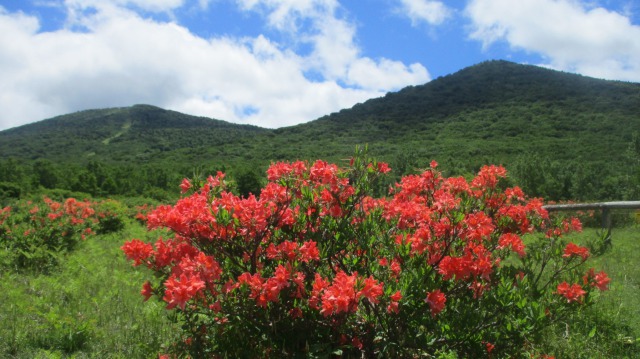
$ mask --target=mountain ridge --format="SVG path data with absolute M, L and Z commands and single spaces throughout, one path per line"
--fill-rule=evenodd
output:
M 185 168 L 242 168 L 246 171 L 262 171 L 272 161 L 320 158 L 337 162 L 352 155 L 356 145 L 368 145 L 370 154 L 395 166 L 397 176 L 424 167 L 434 158 L 451 174 L 468 174 L 489 163 L 507 165 L 521 182 L 531 172 L 542 172 L 547 178 L 538 180 L 537 187 L 547 182 L 561 188 L 555 198 L 567 197 L 597 169 L 604 177 L 589 185 L 598 198 L 614 194 L 616 185 L 625 186 L 635 176 L 634 153 L 629 152 L 640 131 L 640 84 L 598 79 L 500 60 L 481 63 L 433 80 L 425 84 L 405 88 L 299 125 L 270 129 L 187 115 L 146 105 L 79 112 L 0 132 L 0 156 L 25 161 L 43 160 L 80 165 L 95 161 L 113 166 L 157 166 L 175 174 L 188 172 Z M 547 193 L 552 190 L 536 189 L 537 193 Z

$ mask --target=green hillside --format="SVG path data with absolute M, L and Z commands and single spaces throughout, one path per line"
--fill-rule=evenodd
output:
M 3 156 L 24 159 L 46 159 L 58 162 L 73 162 L 95 160 L 110 162 L 147 163 L 158 157 L 162 158 L 162 153 L 181 149 L 216 146 L 237 142 L 243 138 L 268 131 L 259 127 L 233 124 L 227 122 L 192 116 L 147 105 L 137 105 L 131 107 L 83 111 L 50 119 L 0 132 L 0 152 Z
M 634 84 L 599 80 L 501 61 L 480 64 L 420 86 L 411 87 L 322 118 L 311 123 L 275 131 L 284 138 L 298 134 L 331 147 L 330 143 L 385 143 L 393 148 L 400 147 L 403 151 L 414 150 L 420 156 L 458 159 L 465 162 L 471 159 L 479 163 L 492 162 L 509 162 L 515 154 L 529 151 L 559 159 L 571 160 L 581 156 L 596 160 L 620 160 L 629 144 L 633 131 L 640 131 L 640 84 Z
M 174 188 L 179 177 L 192 175 L 194 170 L 205 173 L 224 168 L 234 176 L 250 182 L 272 161 L 322 158 L 335 161 L 350 157 L 356 145 L 368 144 L 371 154 L 391 163 L 397 177 L 436 159 L 449 174 L 470 174 L 487 163 L 503 164 L 510 170 L 515 181 L 530 193 L 554 199 L 625 199 L 640 196 L 640 139 L 640 84 L 601 80 L 503 61 L 492 61 L 479 64 L 419 86 L 413 86 L 297 126 L 271 130 L 194 117 L 149 106 L 79 112 L 0 132 L 0 153 L 5 175 L 0 175 L 0 182 L 17 184 L 20 171 L 30 184 L 21 184 L 23 192 L 43 185 L 42 168 L 48 168 L 61 179 L 51 186 L 100 193 L 142 193 L 152 188 L 165 189 Z M 98 188 L 83 188 L 78 177 L 82 170 L 95 175 Z M 107 176 L 113 178 L 108 190 L 101 190 Z M 125 186 L 122 182 L 137 176 L 138 183 Z

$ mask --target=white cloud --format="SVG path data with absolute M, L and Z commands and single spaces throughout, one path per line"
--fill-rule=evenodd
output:
M 235 0 L 243 10 L 262 11 L 266 13 L 270 25 L 281 30 L 297 30 L 297 22 L 303 18 L 320 18 L 333 14 L 338 5 L 337 0 Z
M 410 18 L 414 27 L 421 22 L 425 22 L 431 25 L 438 25 L 442 23 L 451 16 L 451 11 L 442 1 L 424 0 L 400 0 L 401 5 L 400 12 Z
M 184 6 L 185 0 L 65 0 L 65 5 L 70 8 L 87 8 L 91 7 L 96 8 L 100 8 L 116 6 L 133 6 L 147 11 L 158 12 L 166 12 Z M 200 0 L 200 4 L 204 3 Z
M 0 56 L 0 130 L 57 115 L 79 110 L 146 103 L 187 113 L 267 127 L 280 127 L 304 122 L 399 88 L 428 81 L 430 75 L 421 64 L 406 65 L 397 61 L 364 57 L 355 43 L 355 26 L 336 15 L 337 3 L 332 0 L 237 0 L 240 7 L 246 11 L 262 11 L 271 27 L 290 32 L 312 49 L 306 54 L 294 53 L 295 45 L 277 42 L 262 35 L 244 38 L 234 38 L 218 36 L 207 39 L 197 36 L 177 22 L 165 22 L 142 17 L 130 5 L 150 11 L 171 11 L 188 3 L 181 0 L 110 0 L 67 0 L 68 22 L 66 28 L 43 33 L 36 18 L 19 13 L 10 13 L 0 7 L 0 47 L 7 56 Z M 208 6 L 208 1 L 193 1 L 200 6 Z M 312 80 L 307 77 L 308 73 L 320 74 Z
M 302 65 L 306 71 L 320 72 L 326 80 L 339 82 L 366 91 L 380 93 L 412 84 L 424 83 L 431 78 L 425 67 L 416 63 L 408 66 L 398 61 L 382 58 L 376 60 L 362 56 L 356 42 L 356 28 L 352 23 L 336 15 L 340 7 L 336 0 L 237 0 L 243 9 L 255 11 L 259 9 L 270 11 L 268 16 L 270 25 L 280 30 L 292 32 L 300 42 L 311 44 L 313 49 L 312 54 L 305 58 Z M 311 22 L 307 29 L 303 32 L 298 23 Z
M 636 81 L 640 81 L 640 26 L 633 24 L 627 16 L 576 0 L 519 0 L 516 6 L 512 0 L 471 0 L 465 10 L 472 22 L 471 38 L 482 41 L 485 48 L 495 42 L 504 40 L 514 48 L 538 54 L 549 62 L 544 65 L 554 68 L 602 78 Z

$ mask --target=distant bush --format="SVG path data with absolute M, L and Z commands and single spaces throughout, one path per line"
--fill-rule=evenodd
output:
M 21 188 L 16 184 L 8 182 L 0 182 L 0 200 L 10 198 L 19 198 L 21 194 Z
M 103 234 L 117 232 L 122 230 L 125 226 L 125 219 L 128 211 L 127 207 L 120 202 L 109 199 L 95 203 L 96 212 L 96 216 L 98 219 L 97 234 Z
M 94 233 L 99 223 L 94 207 L 94 203 L 87 201 L 79 201 L 74 198 L 69 198 L 62 202 L 52 200 L 45 196 L 41 201 L 36 202 L 28 201 L 21 201 L 0 210 L 0 245 L 4 251 L 2 258 L 3 264 L 19 269 L 25 269 L 45 272 L 57 264 L 60 256 L 66 252 L 73 250 L 80 240 L 83 240 Z

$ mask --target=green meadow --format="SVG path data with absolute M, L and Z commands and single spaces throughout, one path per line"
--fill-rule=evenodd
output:
M 179 327 L 164 308 L 164 304 L 154 298 L 145 303 L 139 293 L 141 285 L 148 274 L 145 269 L 132 267 L 119 249 L 125 241 L 135 238 L 151 241 L 158 237 L 159 233 L 147 232 L 145 226 L 130 219 L 120 232 L 94 236 L 81 243 L 76 250 L 63 257 L 57 267 L 48 273 L 18 271 L 3 267 L 0 288 L 0 358 L 156 358 L 179 334 Z M 566 322 L 558 323 L 546 331 L 543 342 L 533 344 L 542 351 L 559 358 L 640 358 L 640 268 L 637 263 L 640 250 L 640 224 L 625 220 L 625 224 L 613 229 L 612 246 L 596 257 L 591 264 L 607 272 L 611 279 L 610 290 L 599 294 L 596 305 L 577 312 Z M 573 234 L 571 239 L 583 245 L 596 244 L 601 233 L 598 228 L 587 228 L 581 233 Z M 617 215 L 629 217 L 628 212 Z

